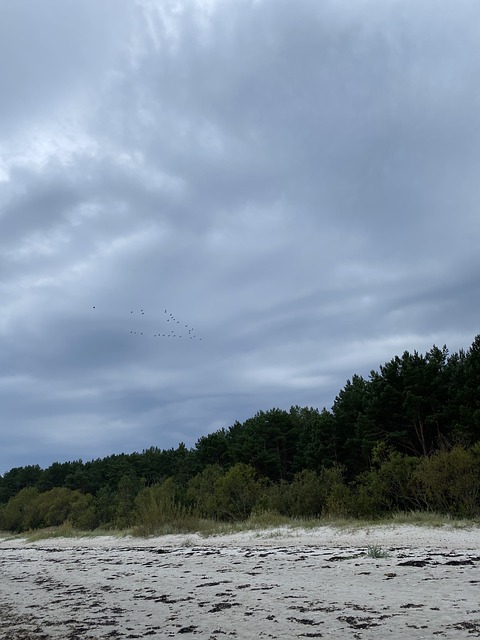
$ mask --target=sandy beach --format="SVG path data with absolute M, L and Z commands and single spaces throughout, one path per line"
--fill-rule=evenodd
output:
M 375 638 L 435 638 L 456 639 L 480 637 L 480 530 L 404 526 L 380 527 L 348 531 L 325 527 L 308 530 L 283 528 L 204 538 L 194 535 L 165 536 L 156 538 L 108 537 L 51 539 L 30 543 L 22 539 L 0 539 L 0 637 L 4 640 L 21 640 L 194 637 L 210 640 L 268 638 Z M 388 552 L 388 557 L 374 558 L 366 552 L 373 547 Z

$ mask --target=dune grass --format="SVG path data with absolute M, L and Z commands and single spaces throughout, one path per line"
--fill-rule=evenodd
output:
M 190 544 L 193 544 L 193 538 L 187 536 L 197 535 L 204 538 L 247 532 L 257 532 L 258 536 L 271 538 L 294 535 L 300 530 L 308 530 L 328 526 L 343 532 L 352 532 L 363 529 L 370 529 L 378 527 L 409 525 L 421 527 L 446 527 L 458 529 L 464 529 L 480 527 L 480 518 L 468 519 L 457 519 L 430 512 L 418 512 L 398 513 L 377 519 L 359 519 L 338 517 L 300 518 L 291 518 L 272 512 L 253 513 L 247 520 L 232 522 L 224 522 L 193 517 L 177 519 L 154 526 L 139 525 L 126 529 L 118 529 L 102 528 L 94 530 L 82 530 L 75 528 L 69 520 L 59 526 L 41 529 L 15 534 L 8 532 L 0 533 L 0 540 L 23 539 L 32 542 L 45 539 L 64 538 L 87 538 L 103 536 L 120 537 L 132 536 L 142 538 L 169 535 L 185 535 Z
M 418 526 L 437 527 L 449 526 L 453 528 L 463 529 L 480 526 L 480 517 L 464 519 L 451 517 L 451 516 L 440 514 L 433 512 L 413 511 L 411 512 L 402 512 L 396 513 L 390 516 L 383 521 L 385 523 L 389 522 L 393 524 L 409 524 Z
M 63 525 L 37 529 L 19 533 L 0 532 L 0 540 L 9 540 L 20 539 L 32 542 L 49 539 L 62 538 L 90 538 L 107 536 L 118 537 L 125 537 L 132 534 L 130 530 L 101 529 L 89 530 L 82 530 L 75 527 L 67 520 Z
M 387 559 L 390 557 L 390 553 L 382 547 L 378 545 L 369 545 L 367 549 L 366 555 L 371 558 L 378 559 Z

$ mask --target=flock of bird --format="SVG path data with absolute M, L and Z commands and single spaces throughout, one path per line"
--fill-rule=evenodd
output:
M 157 329 L 157 333 L 151 333 L 144 329 L 142 332 L 137 324 L 137 330 L 130 330 L 130 335 L 147 336 L 155 338 L 166 338 L 192 340 L 202 340 L 202 338 L 197 336 L 194 329 L 187 324 L 182 323 L 171 313 L 166 308 L 164 311 L 163 323 L 169 323 L 169 325 L 164 324 L 161 329 Z M 140 313 L 140 317 L 145 315 L 144 308 L 136 311 L 132 309 L 129 314 L 136 319 Z M 96 306 L 93 306 L 93 310 L 96 310 Z

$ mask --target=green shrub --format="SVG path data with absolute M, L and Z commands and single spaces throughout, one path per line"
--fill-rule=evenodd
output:
M 351 490 L 344 480 L 345 469 L 339 465 L 322 470 L 320 477 L 322 488 L 324 494 L 322 514 L 331 517 L 345 517 L 351 515 L 352 505 L 352 494 Z
M 192 509 L 181 503 L 178 498 L 179 490 L 173 478 L 168 478 L 161 483 L 144 489 L 135 497 L 135 534 L 140 535 L 146 535 L 189 532 L 196 531 L 198 527 L 198 518 L 192 513 Z
M 62 525 L 66 521 L 70 521 L 74 527 L 84 528 L 89 526 L 91 518 L 93 514 L 93 497 L 89 494 L 84 494 L 77 490 L 73 490 L 62 487 L 56 487 L 39 495 L 37 499 L 37 506 L 41 516 L 41 526 L 46 527 L 50 527 Z
M 135 499 L 144 486 L 144 481 L 134 475 L 125 475 L 120 478 L 115 495 L 114 522 L 114 527 L 120 529 L 132 526 L 135 520 Z
M 232 521 L 239 520 L 244 520 L 249 517 L 256 503 L 261 491 L 261 485 L 256 479 L 255 470 L 250 466 L 242 463 L 238 463 L 215 481 L 213 493 L 213 507 L 215 515 L 219 519 Z
M 9 531 L 20 532 L 37 528 L 42 526 L 42 515 L 38 507 L 38 498 L 40 493 L 36 487 L 26 487 L 10 498 L 3 511 L 1 528 Z
M 461 446 L 456 446 L 449 451 L 439 451 L 429 457 L 421 459 L 416 470 L 415 478 L 423 495 L 423 500 L 428 510 L 463 517 L 474 517 L 480 515 L 480 445 L 478 444 L 468 449 Z
M 223 469 L 220 465 L 215 464 L 206 466 L 205 469 L 189 481 L 186 496 L 187 503 L 191 505 L 194 513 L 198 516 L 204 518 L 216 518 L 218 510 L 216 504 L 216 499 L 214 493 L 214 488 L 217 481 L 223 477 L 225 473 Z
M 101 526 L 107 528 L 107 529 L 114 528 L 118 502 L 117 494 L 108 486 L 104 486 L 96 493 L 94 500 L 94 528 Z
M 9 500 L 2 513 L 1 528 L 12 531 L 21 532 L 38 529 L 44 527 L 52 527 L 61 525 L 66 521 L 70 521 L 73 526 L 80 528 L 90 528 L 94 522 L 93 496 L 65 488 L 58 487 L 45 492 L 39 492 L 35 487 L 28 487 L 23 489 Z
M 323 509 L 325 498 L 325 489 L 322 485 L 321 479 L 315 471 L 304 470 L 295 474 L 293 481 L 284 487 L 283 496 L 285 503 L 282 511 L 288 515 L 294 517 L 315 517 L 320 515 Z
M 381 458 L 374 456 L 374 466 L 368 471 L 363 473 L 357 478 L 355 494 L 355 501 L 352 505 L 352 514 L 356 517 L 377 517 L 392 511 L 406 511 L 420 508 L 424 505 L 415 471 L 420 462 L 420 458 L 403 455 L 394 450 L 389 450 L 382 446 L 380 450 L 382 454 Z

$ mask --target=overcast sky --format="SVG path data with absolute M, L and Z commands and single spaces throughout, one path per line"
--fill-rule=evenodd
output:
M 365 376 L 398 353 L 447 345 L 451 352 L 468 347 L 479 332 L 480 254 L 480 3 L 476 0 L 321 0 L 0 0 L 0 474 L 15 466 L 100 457 L 158 447 L 193 446 L 199 437 L 253 416 L 257 411 L 298 405 L 330 408 L 338 392 L 355 372 Z

